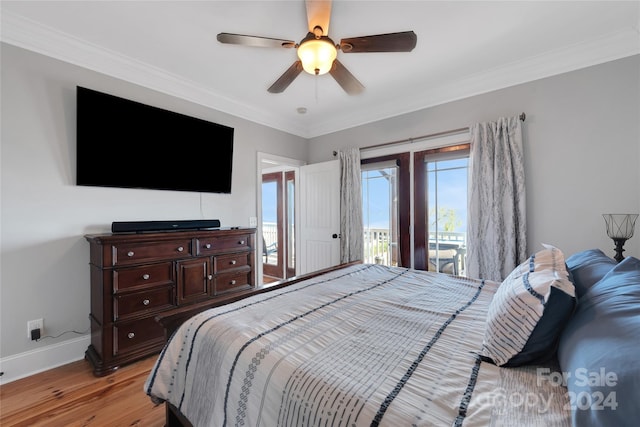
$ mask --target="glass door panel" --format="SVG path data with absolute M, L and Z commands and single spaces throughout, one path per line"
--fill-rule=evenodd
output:
M 414 153 L 414 219 L 414 265 L 416 269 L 434 271 L 457 275 L 465 275 L 467 208 L 467 192 L 469 144 L 462 144 Z
M 269 173 L 263 175 L 262 190 L 262 235 L 263 241 L 262 254 L 263 270 L 264 274 L 277 279 L 284 277 L 282 266 L 282 256 L 281 252 L 282 244 L 282 225 L 283 223 L 281 203 L 282 199 L 282 173 Z
M 285 198 L 286 204 L 285 208 L 286 214 L 286 247 L 287 251 L 286 262 L 286 271 L 287 277 L 295 276 L 295 193 L 295 171 L 289 171 L 285 173 Z
M 398 232 L 398 169 L 394 162 L 362 164 L 362 190 L 364 233 L 364 262 L 395 266 L 401 265 L 399 261 Z
M 296 267 L 295 262 L 295 171 L 271 172 L 262 175 L 262 222 L 263 246 L 262 251 L 263 273 L 271 279 L 279 279 L 294 276 Z
M 425 165 L 427 170 L 427 223 L 429 251 L 428 270 L 459 275 L 464 273 L 464 255 L 466 247 L 467 179 L 468 157 L 457 159 L 426 161 Z

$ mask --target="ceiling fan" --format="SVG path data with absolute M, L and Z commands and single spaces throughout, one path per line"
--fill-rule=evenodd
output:
M 410 52 L 415 47 L 417 40 L 416 34 L 412 31 L 373 35 L 341 39 L 339 44 L 335 44 L 328 34 L 332 2 L 324 0 L 306 0 L 306 9 L 309 32 L 298 44 L 293 41 L 266 37 L 226 33 L 217 34 L 217 40 L 222 43 L 259 47 L 290 48 L 295 48 L 299 57 L 267 90 L 271 93 L 282 93 L 303 70 L 314 75 L 330 74 L 349 95 L 354 95 L 362 92 L 364 87 L 347 69 L 341 62 L 336 59 L 338 49 L 345 53 L 392 52 Z

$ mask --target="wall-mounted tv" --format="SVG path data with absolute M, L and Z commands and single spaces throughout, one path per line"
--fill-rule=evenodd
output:
M 220 193 L 231 193 L 234 128 L 140 103 L 78 86 L 76 95 L 77 101 L 77 135 L 76 148 L 77 156 L 76 185 L 90 186 L 132 188 Z

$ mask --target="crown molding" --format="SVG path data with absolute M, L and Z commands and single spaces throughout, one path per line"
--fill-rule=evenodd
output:
M 268 111 L 263 111 L 213 92 L 210 88 L 204 87 L 159 68 L 77 38 L 3 9 L 1 41 L 10 44 L 94 71 L 192 102 L 247 120 L 296 135 L 302 136 L 306 135 L 306 129 L 281 119 L 281 117 Z
M 517 85 L 635 55 L 640 54 L 640 30 L 634 26 L 596 38 L 553 50 L 515 62 L 466 77 L 437 87 L 429 86 L 415 90 L 411 96 L 391 99 L 387 102 L 375 104 L 375 109 L 353 111 L 347 115 L 343 114 L 330 123 L 318 123 L 308 130 L 310 135 L 318 136 L 417 111 L 423 109 Z
M 640 38 L 638 27 L 629 27 L 620 31 L 550 51 L 435 87 L 429 86 L 414 91 L 408 98 L 394 99 L 373 103 L 371 109 L 360 109 L 341 114 L 331 120 L 315 122 L 307 126 L 282 119 L 279 115 L 250 106 L 216 93 L 212 90 L 148 64 L 92 44 L 3 9 L 1 40 L 7 43 L 85 68 L 202 105 L 244 119 L 308 139 L 330 133 L 412 112 L 476 95 L 638 54 L 640 53 Z

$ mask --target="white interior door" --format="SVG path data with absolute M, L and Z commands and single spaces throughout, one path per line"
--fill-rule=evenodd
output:
M 300 168 L 300 244 L 299 275 L 339 264 L 340 260 L 340 244 L 339 240 L 340 226 L 340 167 L 339 160 L 307 165 Z

